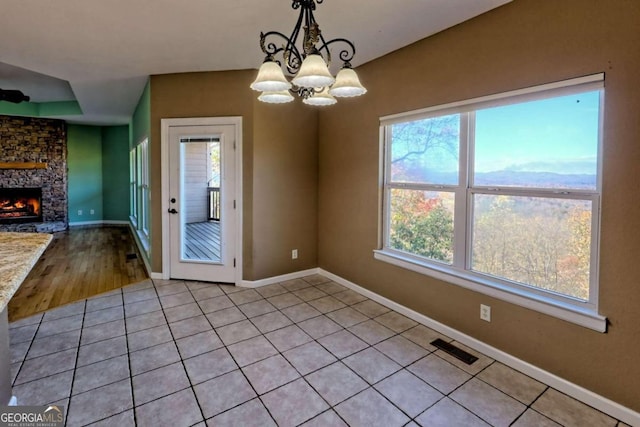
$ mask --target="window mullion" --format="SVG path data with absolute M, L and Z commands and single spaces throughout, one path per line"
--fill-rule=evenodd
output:
M 390 187 L 391 179 L 391 157 L 392 127 L 387 125 L 384 129 L 384 145 L 383 149 L 384 153 L 383 164 L 384 181 L 383 190 L 383 229 L 382 231 L 383 247 L 388 248 L 390 247 L 390 234 L 389 232 L 391 224 L 390 213 L 391 207 L 391 191 Z
M 465 269 L 467 264 L 467 249 L 468 245 L 467 238 L 469 228 L 468 219 L 468 203 L 467 190 L 470 181 L 469 166 L 472 159 L 470 148 L 470 141 L 472 134 L 473 113 L 467 112 L 460 115 L 459 158 L 459 179 L 458 186 L 455 192 L 454 235 L 454 249 L 453 264 L 456 268 Z
M 598 261 L 600 254 L 600 219 L 601 199 L 600 195 L 594 195 L 592 198 L 591 234 L 590 258 L 589 273 L 589 302 L 595 306 L 597 306 L 599 291 L 599 265 Z

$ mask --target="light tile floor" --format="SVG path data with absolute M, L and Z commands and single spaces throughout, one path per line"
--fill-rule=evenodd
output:
M 469 366 L 429 345 L 435 338 L 448 338 L 322 276 L 314 275 L 252 290 L 197 282 L 173 281 L 147 281 L 63 307 L 10 324 L 13 389 L 21 405 L 65 404 L 68 426 L 98 425 L 111 426 L 387 426 L 625 426 L 616 420 L 471 349 L 455 343 L 480 358 Z

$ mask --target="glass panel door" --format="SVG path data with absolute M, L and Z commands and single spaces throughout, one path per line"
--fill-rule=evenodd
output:
M 219 136 L 210 135 L 192 137 L 180 137 L 181 179 L 182 209 L 181 222 L 181 260 L 212 263 L 222 263 L 222 216 L 223 212 L 221 208 L 222 192 L 222 150 Z
M 236 256 L 237 240 L 236 181 L 236 164 L 238 160 L 235 148 L 235 136 L 237 129 L 236 124 L 169 125 L 168 134 L 168 189 L 168 262 L 170 278 L 229 283 L 237 281 Z

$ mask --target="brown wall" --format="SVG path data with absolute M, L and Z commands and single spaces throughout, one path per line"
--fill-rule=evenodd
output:
M 317 213 L 318 169 L 317 129 L 317 110 L 304 105 L 298 101 L 283 105 L 272 105 L 263 103 L 255 99 L 254 107 L 253 221 L 253 269 L 255 278 L 266 278 L 317 267 Z M 291 249 L 298 249 L 298 260 L 291 260 Z
M 320 114 L 319 129 L 319 266 L 544 369 L 640 412 L 640 364 L 636 363 L 640 348 L 640 264 L 637 259 L 640 252 L 640 119 L 640 79 L 640 2 L 636 0 L 515 0 L 509 4 L 358 68 L 358 72 L 369 91 L 365 101 L 342 102 Z M 600 312 L 610 320 L 608 333 L 602 334 L 375 260 L 372 255 L 378 244 L 379 120 L 381 116 L 605 71 L 606 75 L 600 275 Z M 479 303 L 492 305 L 492 323 L 479 320 Z
M 250 90 L 248 86 L 255 77 L 256 70 L 194 73 L 151 76 L 151 138 L 152 234 L 151 260 L 153 272 L 162 272 L 162 225 L 161 204 L 161 135 L 160 120 L 164 118 L 242 116 L 243 120 L 243 279 L 256 280 L 317 266 L 317 112 L 302 107 L 298 102 L 291 106 L 272 106 L 268 108 L 255 100 L 257 93 Z M 291 261 L 291 251 L 294 247 L 300 250 L 300 259 Z

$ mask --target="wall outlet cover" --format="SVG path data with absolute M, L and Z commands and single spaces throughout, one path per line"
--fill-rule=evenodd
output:
M 480 309 L 480 316 L 481 320 L 483 320 L 489 322 L 491 321 L 491 307 L 487 305 L 481 304 Z

